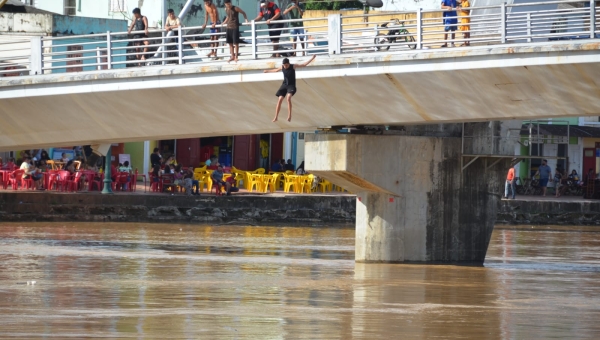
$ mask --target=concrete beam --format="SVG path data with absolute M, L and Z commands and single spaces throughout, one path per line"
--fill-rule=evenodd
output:
M 223 63 L 139 68 L 7 78 L 0 78 L 0 151 L 49 146 L 92 144 L 225 135 L 253 134 L 311 130 L 323 126 L 419 124 L 575 116 L 600 115 L 599 87 L 595 79 L 600 78 L 600 45 L 593 40 L 580 43 L 571 42 L 462 49 L 454 49 L 396 53 L 377 53 L 320 57 L 309 67 L 298 72 L 298 93 L 294 98 L 294 117 L 291 123 L 285 121 L 271 122 L 276 99 L 274 93 L 281 83 L 281 74 L 263 74 L 262 69 L 275 67 L 279 61 L 272 60 L 244 62 L 235 65 Z

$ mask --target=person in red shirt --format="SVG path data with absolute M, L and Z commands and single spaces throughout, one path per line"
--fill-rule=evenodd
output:
M 260 0 L 260 10 L 258 15 L 253 21 L 258 21 L 264 18 L 266 21 L 269 32 L 270 39 L 273 44 L 273 50 L 275 53 L 270 57 L 280 57 L 280 54 L 276 52 L 279 50 L 279 43 L 281 32 L 283 28 L 284 24 L 282 23 L 278 23 L 276 20 L 280 18 L 282 13 L 279 8 L 273 1 Z
M 516 188 L 515 181 L 516 181 L 514 165 L 508 171 L 505 186 L 505 191 L 504 198 L 508 199 L 509 190 L 509 186 L 512 192 L 512 199 L 515 199 Z

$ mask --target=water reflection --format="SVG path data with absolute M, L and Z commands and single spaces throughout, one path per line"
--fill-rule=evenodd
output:
M 211 339 L 224 338 L 318 338 L 326 339 L 400 338 L 473 338 L 477 339 L 568 338 L 597 338 L 600 333 L 599 283 L 600 277 L 600 233 L 584 228 L 566 231 L 548 230 L 498 230 L 494 232 L 485 267 L 354 264 L 354 230 L 350 228 L 246 227 L 225 226 L 210 227 L 164 224 L 100 224 L 70 225 L 55 223 L 0 224 L 0 332 L 3 336 L 27 338 L 36 336 L 73 337 L 117 337 Z M 35 279 L 36 286 L 20 284 Z

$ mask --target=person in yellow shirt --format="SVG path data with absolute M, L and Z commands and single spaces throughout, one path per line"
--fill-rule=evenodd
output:
M 470 15 L 471 9 L 470 11 L 471 3 L 467 0 L 460 0 L 459 12 L 460 20 L 461 24 L 459 28 L 463 33 L 463 37 L 465 40 L 461 46 L 470 46 L 470 42 L 468 40 L 470 37 Z

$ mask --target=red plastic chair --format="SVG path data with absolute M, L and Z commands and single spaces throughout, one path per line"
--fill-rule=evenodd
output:
M 24 173 L 24 170 L 16 170 L 9 174 L 8 184 L 11 185 L 12 189 L 14 190 L 18 190 L 18 186 Z
M 72 179 L 67 180 L 65 184 L 65 191 L 74 192 L 78 190 L 81 180 L 82 172 L 76 172 Z
M 102 173 L 103 174 L 99 174 L 100 179 L 98 180 L 95 179 L 95 177 L 91 179 L 91 185 L 90 190 L 94 190 L 94 187 L 97 187 L 97 190 L 100 191 L 104 188 L 103 187 L 104 174 Z
M 30 177 L 31 178 L 25 178 L 25 174 L 23 173 L 21 177 L 21 189 L 25 190 L 28 189 L 34 190 L 35 188 L 35 184 L 34 180 Z
M 211 194 L 214 188 L 216 196 L 222 196 L 223 190 L 227 190 L 225 189 L 225 185 L 221 185 L 221 190 L 218 189 L 218 184 L 213 182 L 213 186 L 211 188 Z
M 151 186 L 150 188 L 151 192 L 161 192 L 162 190 L 160 179 L 159 177 L 155 176 L 152 175 L 152 173 L 148 173 L 148 177 L 150 178 L 151 182 Z
M 69 181 L 71 177 L 70 172 L 65 170 L 62 170 L 57 172 L 56 176 L 54 176 L 50 179 L 48 188 L 47 189 L 49 190 L 53 188 L 53 186 L 57 186 L 55 190 L 64 190 L 66 185 L 67 181 Z

